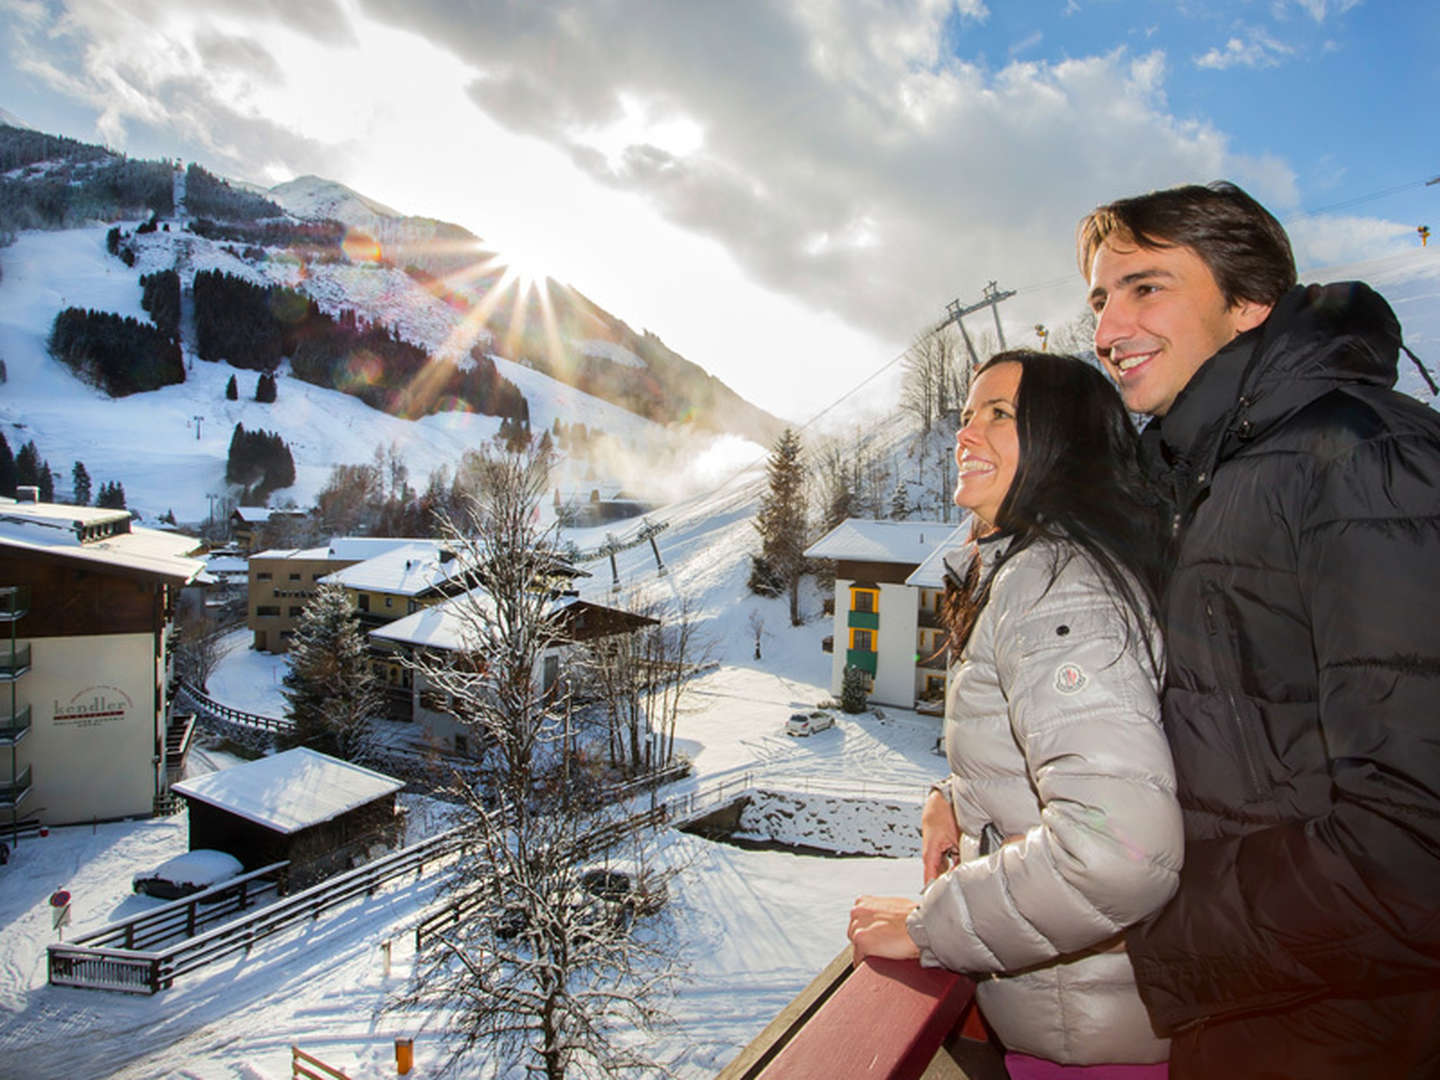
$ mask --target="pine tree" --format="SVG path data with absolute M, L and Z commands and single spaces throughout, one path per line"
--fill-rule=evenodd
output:
M 117 509 L 126 509 L 124 486 L 119 481 L 102 483 L 94 503 L 98 507 Z
M 0 495 L 15 497 L 18 482 L 15 458 L 6 438 L 0 432 Z
M 266 403 L 274 403 L 277 398 L 277 387 L 274 375 L 269 372 L 262 372 L 257 380 L 254 398 L 257 402 Z
M 367 665 L 365 640 L 343 587 L 323 584 L 303 609 L 290 650 L 290 667 L 283 680 L 288 715 L 295 729 L 278 740 L 283 748 L 303 746 L 349 761 L 366 758 L 374 742 L 370 719 L 380 708 L 379 692 Z
M 238 400 L 238 388 L 236 376 L 232 374 L 227 382 L 225 390 L 225 398 L 232 401 Z
M 789 590 L 791 625 L 800 625 L 799 584 L 805 569 L 804 551 L 807 531 L 805 488 L 806 478 L 800 439 L 797 433 L 787 427 L 778 440 L 767 464 L 769 489 L 762 499 L 755 526 L 762 536 L 762 559 Z
M 72 497 L 75 505 L 86 506 L 90 504 L 92 493 L 92 482 L 87 470 L 83 463 L 77 460 L 72 469 Z
M 891 498 L 890 517 L 894 520 L 905 520 L 910 513 L 908 487 L 904 478 L 898 478 Z
M 47 461 L 41 460 L 40 465 L 37 485 L 39 490 L 38 495 L 41 502 L 54 503 L 54 474 Z
M 40 482 L 40 469 L 41 463 L 37 447 L 33 441 L 28 441 L 22 447 L 15 459 L 17 486 L 38 486 Z

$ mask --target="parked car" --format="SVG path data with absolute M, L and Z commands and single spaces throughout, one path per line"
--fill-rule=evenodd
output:
M 788 735 L 795 736 L 807 736 L 834 726 L 834 718 L 832 714 L 823 710 L 815 710 L 808 713 L 793 713 L 787 722 L 785 730 Z
M 242 873 L 243 866 L 239 859 L 227 853 L 210 849 L 196 849 L 170 859 L 151 871 L 137 873 L 132 880 L 133 891 L 164 899 L 178 899 L 221 883 Z

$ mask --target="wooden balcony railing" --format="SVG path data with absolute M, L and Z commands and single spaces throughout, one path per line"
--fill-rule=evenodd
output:
M 848 947 L 719 1074 L 718 1080 L 840 1080 L 859 1076 L 872 1080 L 1005 1080 L 1002 1055 L 986 1039 L 972 1007 L 974 984 L 967 977 L 943 969 L 922 967 L 916 962 L 870 958 L 854 969 Z

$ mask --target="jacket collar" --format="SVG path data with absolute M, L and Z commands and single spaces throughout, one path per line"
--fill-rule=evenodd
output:
M 1180 393 L 1167 415 L 1146 427 L 1147 453 L 1162 452 L 1166 466 L 1189 474 L 1204 485 L 1217 463 L 1233 455 L 1244 442 L 1259 436 L 1334 388 L 1347 384 L 1394 385 L 1400 339 L 1399 324 L 1386 301 L 1363 283 L 1352 282 L 1321 286 L 1296 286 L 1283 297 L 1262 325 L 1237 337 L 1208 360 Z

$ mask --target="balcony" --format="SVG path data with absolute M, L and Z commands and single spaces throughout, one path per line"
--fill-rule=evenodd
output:
M 25 643 L 9 649 L 0 644 L 0 682 L 13 682 L 27 672 L 31 665 L 31 651 L 29 643 Z
M 923 968 L 916 962 L 872 958 L 853 969 L 848 947 L 719 1074 L 719 1080 L 823 1080 L 860 1075 L 881 1080 L 1002 1080 L 1006 1076 L 1000 1053 L 986 1041 L 984 1030 L 971 1008 L 975 984 L 964 976 L 938 968 Z
M 846 654 L 846 666 L 855 666 L 865 671 L 873 677 L 877 670 L 877 653 L 867 650 L 847 649 Z
M 852 628 L 871 630 L 879 630 L 879 618 L 878 613 L 852 610 L 848 615 L 847 625 Z
M 27 705 L 22 707 L 12 715 L 0 715 L 0 746 L 12 746 L 19 742 L 29 731 L 31 724 L 31 707 Z
M 30 589 L 26 586 L 8 586 L 0 588 L 0 621 L 7 622 L 17 620 L 29 612 L 30 604 Z
M 28 765 L 17 778 L 6 781 L 0 781 L 0 809 L 10 809 L 18 806 L 28 794 L 31 788 L 31 769 Z

